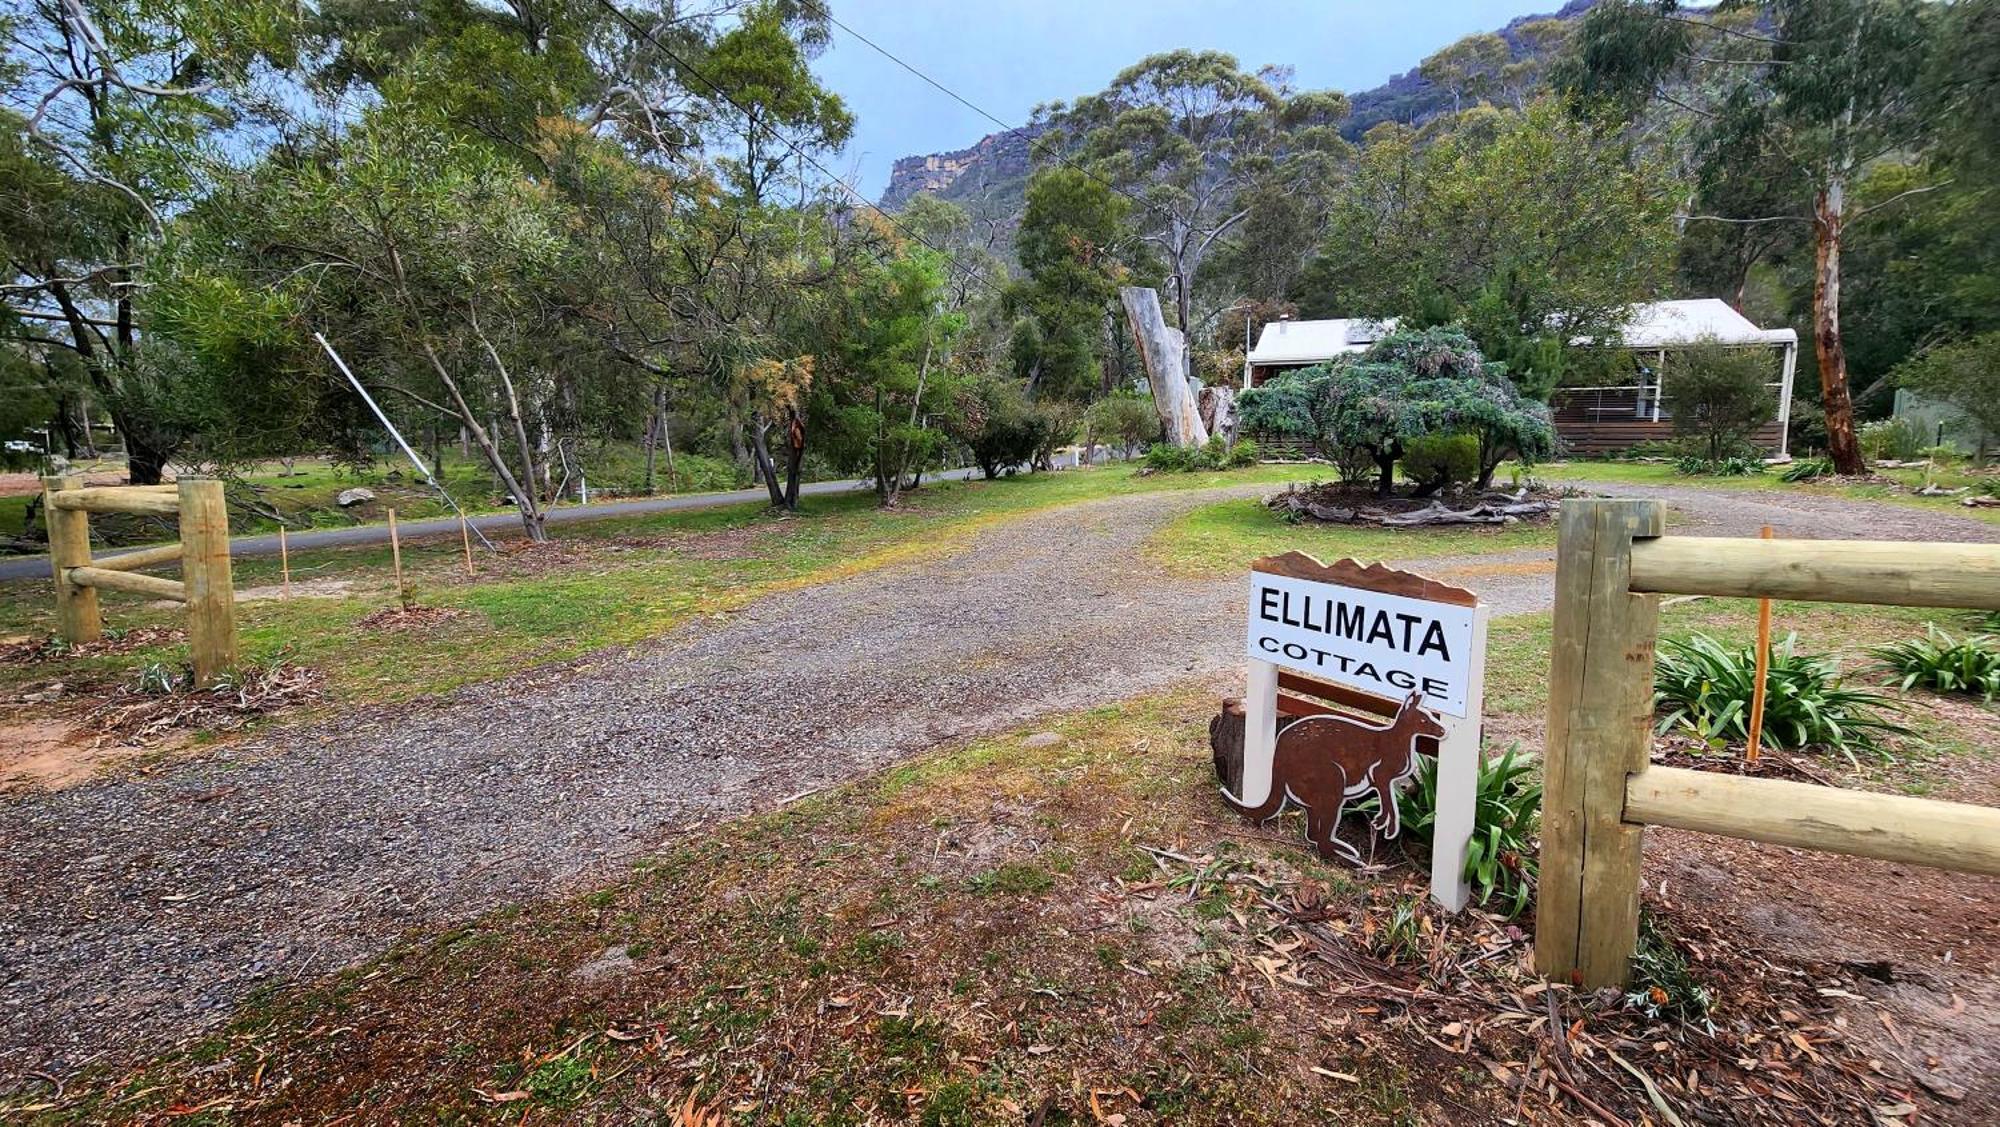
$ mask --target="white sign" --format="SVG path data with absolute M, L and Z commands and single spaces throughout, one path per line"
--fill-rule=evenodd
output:
M 1468 717 L 1475 664 L 1475 607 L 1416 598 L 1253 570 L 1249 583 L 1247 656 L 1389 699 L 1403 699 L 1413 692 L 1421 693 L 1423 706 L 1452 717 Z

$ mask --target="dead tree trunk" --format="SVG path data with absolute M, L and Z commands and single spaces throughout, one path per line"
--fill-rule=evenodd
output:
M 1234 445 L 1239 424 L 1235 389 L 1227 386 L 1212 385 L 1203 387 L 1198 398 L 1200 419 L 1211 436 L 1222 436 L 1227 444 Z
M 1157 292 L 1149 288 L 1125 287 L 1119 293 L 1151 387 L 1155 406 L 1161 418 L 1166 440 L 1183 447 L 1204 445 L 1209 438 L 1185 374 L 1185 335 L 1165 324 Z

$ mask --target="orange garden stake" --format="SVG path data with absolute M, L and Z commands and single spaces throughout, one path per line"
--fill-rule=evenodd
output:
M 466 517 L 462 511 L 459 515 L 465 572 L 468 577 L 472 577 L 474 573 L 470 549 L 468 523 Z
M 1759 759 L 1762 725 L 1766 700 L 1772 620 L 1772 601 L 1768 598 L 1759 599 L 1759 609 L 1755 659 L 1755 677 L 1749 723 L 1746 761 L 1753 763 Z M 1762 539 L 1769 540 L 1773 535 L 1771 526 L 1764 525 L 1760 534 Z
M 286 593 L 290 593 L 290 586 L 288 544 L 286 529 L 281 523 L 278 531 L 281 553 L 281 568 L 283 588 Z

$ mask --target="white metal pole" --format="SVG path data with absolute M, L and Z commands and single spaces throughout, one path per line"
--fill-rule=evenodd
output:
M 379 420 L 386 428 L 409 459 L 425 478 L 460 516 L 465 516 L 463 511 L 414 451 L 333 347 L 320 332 L 315 331 L 313 335 Z M 468 521 L 475 535 L 479 536 L 486 549 L 497 551 L 476 524 Z

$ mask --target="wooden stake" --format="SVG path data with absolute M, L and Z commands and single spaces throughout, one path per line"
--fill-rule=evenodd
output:
M 44 477 L 44 517 L 49 534 L 50 558 L 56 589 L 58 635 L 71 644 L 97 641 L 103 632 L 97 590 L 71 582 L 67 569 L 91 564 L 88 512 L 81 509 L 58 508 L 53 501 L 56 493 L 84 489 L 85 478 L 81 473 Z
M 400 552 L 400 545 L 395 508 L 388 508 L 387 512 L 388 526 L 392 547 L 392 558 L 399 603 L 407 602 Z
M 286 528 L 281 524 L 278 531 L 281 553 L 281 567 L 283 588 L 288 595 L 290 591 L 288 544 Z
M 209 687 L 237 664 L 237 644 L 227 511 L 223 484 L 218 480 L 184 476 L 179 479 L 180 528 L 183 550 L 181 565 L 188 614 L 190 643 L 197 687 Z
M 1755 657 L 1755 678 L 1751 705 L 1746 760 L 1752 763 L 1758 762 L 1760 753 L 1761 731 L 1766 703 L 1772 621 L 1772 601 L 1768 598 L 1759 599 L 1759 610 Z M 1774 533 L 1770 525 L 1764 525 L 1761 530 L 1760 539 L 1771 540 Z
M 468 577 L 472 577 L 474 573 L 469 541 L 469 531 L 467 519 L 461 511 L 459 515 L 465 573 Z

